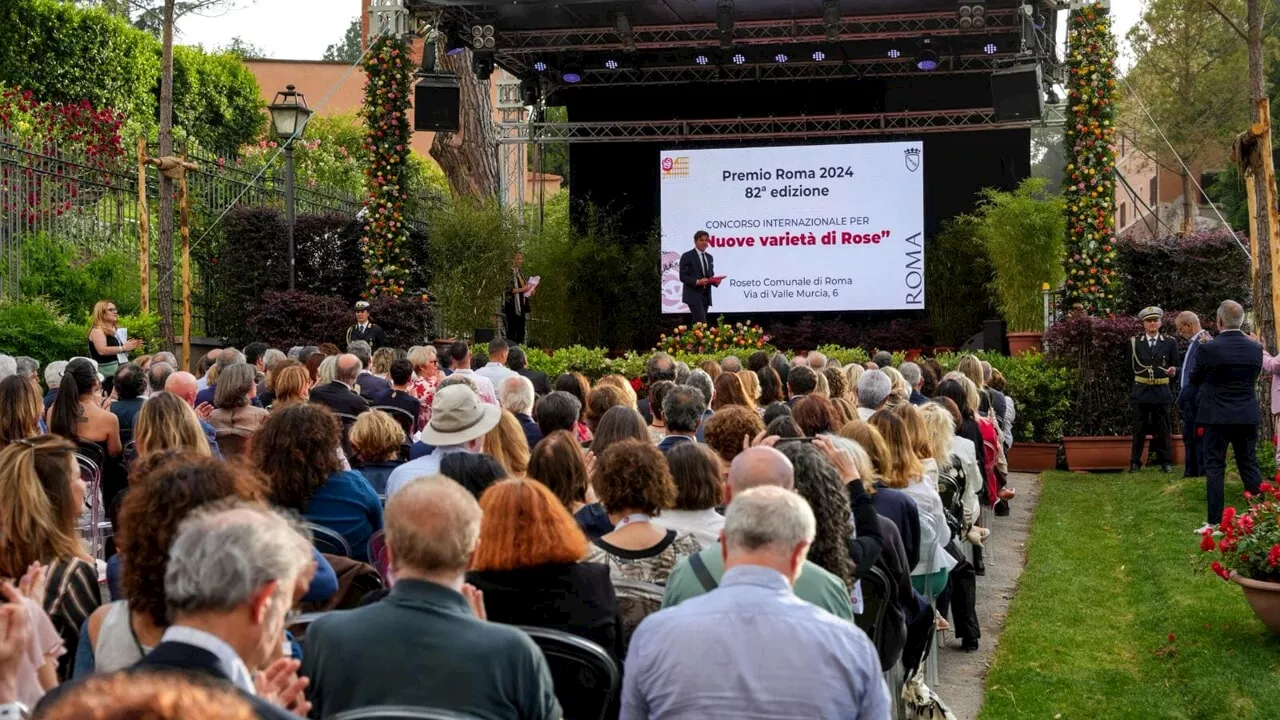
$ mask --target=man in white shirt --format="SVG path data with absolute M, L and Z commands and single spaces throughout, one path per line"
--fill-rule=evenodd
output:
M 505 339 L 496 338 L 488 344 L 488 363 L 483 367 L 475 371 L 475 376 L 487 379 L 491 382 L 494 388 L 501 387 L 502 382 L 509 377 L 516 375 L 514 371 L 507 368 L 506 364 L 508 359 L 509 345 Z
M 476 387 L 476 392 L 482 402 L 499 407 L 499 403 L 493 382 L 488 378 L 480 375 L 471 369 L 472 358 L 470 348 L 465 341 L 457 341 L 452 344 L 448 352 L 451 368 L 451 374 L 457 374 L 465 376 L 472 380 Z
M 431 453 L 401 465 L 392 472 L 387 481 L 386 494 L 388 498 L 412 480 L 437 474 L 444 455 L 457 452 L 481 453 L 485 434 L 499 423 L 502 408 L 480 402 L 475 392 L 463 384 L 451 384 L 440 388 L 433 398 L 430 423 L 418 435 L 421 441 L 434 447 Z

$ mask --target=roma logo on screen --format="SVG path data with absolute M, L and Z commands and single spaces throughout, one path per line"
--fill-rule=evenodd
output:
M 916 172 L 920 166 L 920 150 L 917 148 L 909 148 L 904 151 L 904 158 L 907 169 L 912 172 Z
M 674 157 L 676 158 L 666 157 L 662 158 L 661 165 L 661 176 L 663 180 L 671 178 L 687 178 L 689 175 L 689 158 L 686 156 Z

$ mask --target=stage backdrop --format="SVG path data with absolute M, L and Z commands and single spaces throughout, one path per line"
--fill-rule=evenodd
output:
M 688 312 L 682 301 L 678 267 L 680 255 L 693 247 L 693 234 L 699 230 L 708 231 L 716 275 L 727 276 L 713 292 L 712 313 L 923 309 L 924 178 L 922 142 L 900 142 L 662 151 L 659 158 L 662 248 L 663 313 Z

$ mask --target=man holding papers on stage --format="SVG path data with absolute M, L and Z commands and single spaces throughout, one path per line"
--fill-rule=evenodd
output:
M 701 229 L 693 235 L 695 248 L 682 254 L 679 265 L 679 276 L 683 285 L 682 300 L 690 309 L 693 323 L 707 322 L 707 309 L 712 305 L 712 285 L 718 285 L 722 278 L 714 275 L 714 259 L 706 250 L 709 243 L 709 234 Z

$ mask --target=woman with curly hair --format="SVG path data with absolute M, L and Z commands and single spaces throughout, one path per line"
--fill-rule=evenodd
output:
M 184 448 L 152 453 L 142 458 L 134 469 L 129 490 L 122 504 L 116 536 L 124 598 L 97 609 L 90 617 L 75 656 L 75 676 L 116 671 L 131 666 L 157 644 L 168 625 L 164 579 L 169 547 L 186 515 L 206 504 L 230 498 L 250 502 L 265 500 L 265 478 L 243 465 L 230 465 Z M 337 579 L 328 563 L 318 556 L 317 573 L 304 600 L 322 600 L 337 591 Z
M 835 469 L 811 443 L 782 443 L 778 447 L 793 464 L 796 492 L 806 499 L 813 510 L 817 524 L 817 530 L 807 558 L 837 576 L 849 587 L 853 585 L 855 565 L 849 554 L 849 542 L 853 535 L 849 498 Z
M 507 479 L 490 486 L 479 499 L 482 515 L 479 543 L 466 580 L 482 592 L 489 621 L 554 629 L 587 638 L 620 658 L 621 622 L 617 599 L 605 565 L 581 562 L 589 542 L 560 500 L 543 483 L 525 479 Z
M 63 642 L 65 648 L 76 648 L 83 621 L 101 602 L 95 564 L 77 533 L 77 520 L 84 505 L 85 488 L 74 455 L 76 445 L 54 434 L 18 440 L 0 451 L 0 535 L 0 578 L 21 579 L 34 564 L 47 565 L 47 582 L 42 604 Z M 58 659 L 58 678 L 64 680 L 71 676 L 73 658 L 69 652 Z
M 606 511 L 594 498 L 590 498 L 589 475 L 583 452 L 577 441 L 568 431 L 560 430 L 546 436 L 535 445 L 531 454 L 527 475 L 547 486 L 572 515 L 590 540 L 610 532 L 614 529 Z
M 353 559 L 368 562 L 368 543 L 371 536 L 383 527 L 382 506 L 377 494 L 367 480 L 357 471 L 343 469 L 338 455 L 341 436 L 339 423 L 333 413 L 324 407 L 309 403 L 287 407 L 272 414 L 262 426 L 252 449 L 253 464 L 270 480 L 269 498 L 275 505 L 301 513 L 308 521 L 330 529 L 345 538 Z
M 691 536 L 663 528 L 652 521 L 665 509 L 673 506 L 677 493 L 665 456 L 648 441 L 626 440 L 614 444 L 597 459 L 591 482 L 616 529 L 594 540 L 587 561 L 608 564 L 612 579 L 664 584 L 678 560 L 701 549 L 701 545 Z
M 43 404 L 40 394 L 27 379 L 18 375 L 12 375 L 0 381 L 0 408 L 4 408 L 4 412 L 0 414 L 0 449 L 21 439 L 42 434 L 40 426 Z
M 729 465 L 743 449 L 745 438 L 754 438 L 765 429 L 765 424 L 757 412 L 741 406 L 730 406 L 716 412 L 705 422 L 704 429 L 705 442 L 719 457 L 726 471 Z
M 756 407 L 754 399 L 748 395 L 736 373 L 725 372 L 721 374 L 714 382 L 713 399 L 711 405 L 712 409 L 716 411 L 729 406 L 740 406 L 745 407 L 754 412 Z
M 839 399 L 848 397 L 848 388 L 846 378 L 841 368 L 836 366 L 828 366 L 819 372 L 827 379 L 829 393 L 828 397 L 834 402 Z
M 575 433 L 580 443 L 587 443 L 591 441 L 592 435 L 585 422 L 587 410 L 587 400 L 591 390 L 588 380 L 583 374 L 576 372 L 562 374 L 555 379 L 553 390 L 567 392 L 575 397 L 579 401 L 581 408 L 579 419 L 575 427 Z

